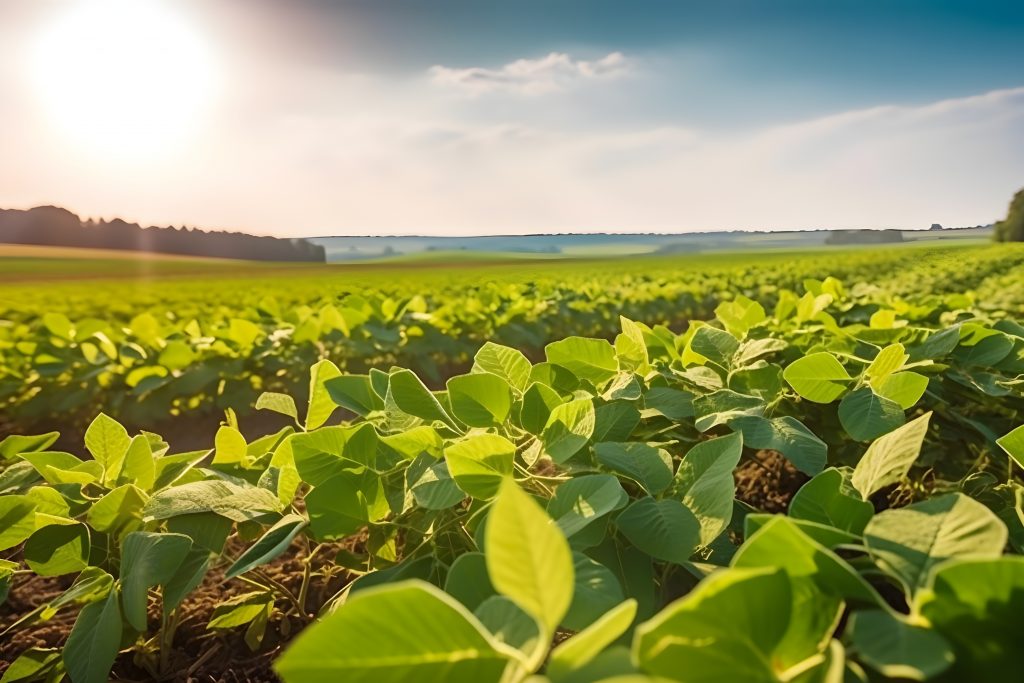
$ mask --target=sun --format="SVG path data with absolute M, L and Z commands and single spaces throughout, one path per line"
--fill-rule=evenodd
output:
M 93 152 L 115 156 L 145 156 L 174 148 L 199 125 L 209 110 L 216 88 L 215 64 L 210 49 L 199 34 L 164 0 L 80 0 L 69 10 L 57 16 L 38 37 L 30 56 L 31 79 L 47 117 L 71 142 L 91 148 Z

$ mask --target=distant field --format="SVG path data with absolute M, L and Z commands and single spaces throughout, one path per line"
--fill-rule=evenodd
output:
M 195 256 L 136 251 L 132 250 L 98 249 L 78 247 L 14 244 L 0 244 L 0 258 L 61 259 L 143 260 L 148 261 L 172 261 L 233 263 L 230 259 L 211 258 Z
M 121 250 L 110 250 L 68 247 L 0 244 L 0 282 L 45 281 L 108 278 L 148 279 L 157 277 L 256 272 L 283 269 L 287 270 L 307 268 L 318 264 L 262 262 L 200 257 Z
M 665 268 L 756 263 L 814 256 L 834 257 L 843 251 L 895 254 L 905 250 L 928 248 L 956 249 L 983 246 L 988 241 L 977 237 L 930 239 L 924 237 L 900 244 L 832 246 L 803 246 L 788 244 L 765 235 L 757 235 L 743 248 L 658 253 L 649 245 L 583 245 L 568 248 L 563 254 L 508 251 L 437 250 L 398 254 L 384 258 L 322 264 L 249 261 L 113 250 L 0 244 L 0 283 L 49 283 L 56 288 L 61 282 L 81 280 L 129 280 L 146 281 L 165 278 L 183 279 L 190 282 L 207 279 L 237 278 L 342 279 L 358 274 L 372 278 L 414 275 L 417 269 L 434 270 L 449 265 L 472 277 L 476 265 L 483 269 L 476 276 L 483 277 L 504 273 L 542 274 L 556 261 L 559 269 L 590 269 L 595 262 L 616 261 L 616 267 L 629 269 L 636 264 L 647 264 L 641 268 Z
M 433 263 L 471 263 L 537 261 L 566 259 L 567 254 L 500 251 L 441 250 L 437 251 L 425 251 L 398 255 L 376 259 L 369 259 L 345 264 L 349 266 L 357 266 L 361 263 L 373 264 L 406 263 L 428 264 Z

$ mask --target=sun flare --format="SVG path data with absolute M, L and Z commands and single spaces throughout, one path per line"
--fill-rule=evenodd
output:
M 47 117 L 74 143 L 89 147 L 95 152 L 119 156 L 149 155 L 174 147 L 194 129 L 208 110 L 215 90 L 215 64 L 209 48 L 200 35 L 165 2 L 157 0 L 82 0 L 69 11 L 57 16 L 38 38 L 31 56 L 31 78 Z

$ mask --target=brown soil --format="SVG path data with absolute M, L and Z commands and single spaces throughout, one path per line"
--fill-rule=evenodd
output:
M 736 498 L 762 511 L 773 513 L 785 513 L 793 496 L 800 487 L 809 480 L 808 476 L 800 472 L 777 451 L 760 450 L 750 459 L 740 463 L 734 473 L 736 485 Z
M 208 630 L 207 625 L 216 606 L 225 600 L 258 589 L 237 579 L 223 581 L 225 565 L 211 569 L 202 585 L 187 598 L 180 608 L 180 618 L 166 668 L 158 675 L 158 658 L 155 652 L 147 661 L 136 654 L 122 653 L 110 674 L 113 681 L 178 681 L 192 683 L 278 683 L 270 665 L 280 654 L 287 642 L 298 634 L 307 623 L 284 599 L 278 601 L 259 651 L 253 652 L 244 641 L 244 628 L 225 631 Z M 33 647 L 61 647 L 77 618 L 77 610 L 69 607 L 48 621 L 18 628 L 0 639 L 0 675 L 24 651 Z M 0 631 L 27 613 L 58 595 L 70 585 L 73 577 L 43 578 L 25 574 L 12 588 L 7 603 L 0 608 Z M 323 547 L 312 561 L 313 573 L 306 606 L 312 616 L 353 578 L 346 571 L 337 568 L 326 578 L 317 572 L 331 565 L 339 547 Z M 302 579 L 304 551 L 297 542 L 283 556 L 261 568 L 263 574 L 279 582 L 297 596 Z M 160 626 L 161 604 L 153 598 L 149 609 L 150 635 L 156 633 Z

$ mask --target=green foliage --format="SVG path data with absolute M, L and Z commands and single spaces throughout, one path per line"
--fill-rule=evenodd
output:
M 71 587 L 25 620 L 47 619 L 62 609 L 82 610 L 62 656 L 27 651 L 17 670 L 105 681 L 119 652 L 167 678 L 154 651 L 168 645 L 188 594 L 206 580 L 244 581 L 247 590 L 215 606 L 208 628 L 239 632 L 255 651 L 290 628 L 304 628 L 276 663 L 283 680 L 548 680 L 827 681 L 895 678 L 969 680 L 977 670 L 998 681 L 1019 650 L 1019 553 L 1024 546 L 1021 428 L 1024 331 L 1010 305 L 955 293 L 917 296 L 894 280 L 875 290 L 830 279 L 803 282 L 803 295 L 767 283 L 713 304 L 718 317 L 679 328 L 629 321 L 599 301 L 542 294 L 567 322 L 534 328 L 538 292 L 521 293 L 525 309 L 486 289 L 440 313 L 414 298 L 351 296 L 290 317 L 288 334 L 273 338 L 264 325 L 288 307 L 261 302 L 259 321 L 232 318 L 214 333 L 197 322 L 187 334 L 155 314 L 135 316 L 112 352 L 124 366 L 151 373 L 155 357 L 167 375 L 136 377 L 141 386 L 203 370 L 209 342 L 242 364 L 255 358 L 275 371 L 253 378 L 249 403 L 284 416 L 290 426 L 262 436 L 231 411 L 207 450 L 179 453 L 160 438 L 100 413 L 86 430 L 84 449 L 52 450 L 55 434 L 8 438 L 0 444 L 0 549 L 0 598 L 27 573 L 67 577 Z M 265 345 L 284 338 L 360 351 L 368 365 L 342 354 L 304 359 L 311 372 L 293 373 Z M 98 364 L 106 346 L 85 321 L 52 315 L 44 323 L 47 344 L 62 350 L 89 338 Z M 497 340 L 455 347 L 449 335 L 479 319 L 503 321 Z M 295 583 L 276 580 L 268 563 L 298 568 Z M 668 323 L 663 291 L 643 300 Z M 391 363 L 397 348 L 416 358 L 415 371 Z M 303 387 L 277 385 L 278 371 L 298 377 Z M 530 363 L 555 330 L 543 362 Z
M 994 235 L 995 241 L 1006 242 L 1024 242 L 1024 188 L 1015 194 L 1009 206 L 1006 218 L 996 224 Z

